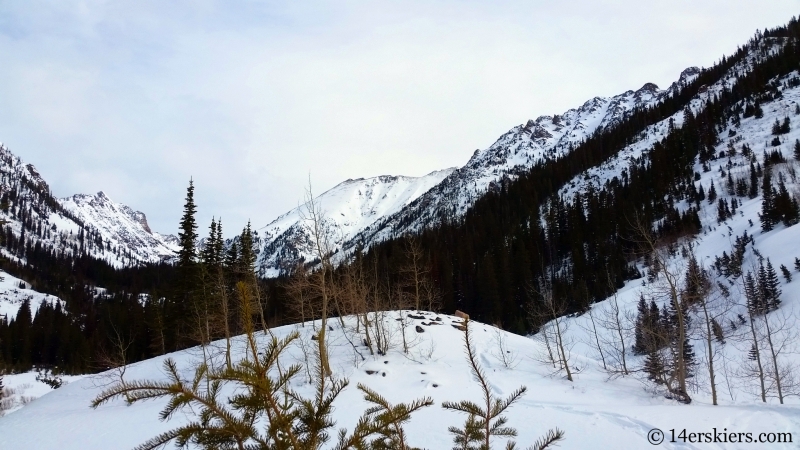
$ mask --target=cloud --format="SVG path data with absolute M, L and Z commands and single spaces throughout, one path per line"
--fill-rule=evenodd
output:
M 665 87 L 688 65 L 708 66 L 746 41 L 756 29 L 786 23 L 794 12 L 796 1 L 773 1 L 766 5 L 742 1 L 682 1 L 474 2 L 360 2 L 150 1 L 128 2 L 66 0 L 57 2 L 21 2 L 0 6 L 0 99 L 0 139 L 25 160 L 37 166 L 59 196 L 103 190 L 112 198 L 146 212 L 154 230 L 175 232 L 188 179 L 195 177 L 200 224 L 221 215 L 230 234 L 251 218 L 257 227 L 298 204 L 309 174 L 318 193 L 345 179 L 388 174 L 422 175 L 436 169 L 463 164 L 476 148 L 483 148 L 512 126 L 543 114 L 559 113 L 597 95 L 613 95 L 651 81 Z

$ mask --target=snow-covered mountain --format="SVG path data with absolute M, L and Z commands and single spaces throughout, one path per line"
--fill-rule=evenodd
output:
M 315 202 L 324 216 L 325 231 L 333 245 L 337 247 L 350 245 L 354 236 L 371 227 L 380 220 L 401 211 L 416 199 L 439 183 L 455 170 L 451 168 L 433 172 L 422 177 L 384 176 L 347 180 L 316 197 Z M 308 261 L 313 259 L 312 253 L 307 250 L 310 237 L 306 226 L 307 208 L 301 205 L 279 217 L 269 224 L 257 231 L 262 244 L 258 260 L 258 267 L 262 276 L 277 276 L 281 271 L 291 267 L 297 261 L 301 259 Z
M 326 230 L 335 250 L 344 255 L 360 246 L 368 248 L 375 243 L 411 232 L 416 232 L 448 220 L 457 220 L 483 195 L 530 169 L 534 164 L 563 155 L 597 131 L 617 124 L 635 110 L 651 106 L 697 76 L 700 69 L 694 67 L 684 70 L 677 81 L 664 91 L 649 82 L 636 91 L 630 90 L 612 97 L 595 97 L 579 107 L 554 116 L 543 116 L 512 128 L 488 148 L 476 151 L 463 167 L 438 171 L 420 178 L 402 177 L 381 177 L 346 181 L 319 196 L 318 200 L 326 219 Z M 312 256 L 300 249 L 308 237 L 300 213 L 304 208 L 294 208 L 259 231 L 261 246 L 258 267 L 262 275 L 274 277 L 301 259 L 310 260 Z
M 171 258 L 177 250 L 177 238 L 173 235 L 163 235 L 152 231 L 148 225 L 146 216 L 143 212 L 135 211 L 128 206 L 113 202 L 101 191 L 94 195 L 79 194 L 59 200 L 62 206 L 73 213 L 85 224 L 89 224 L 100 233 L 104 240 L 121 245 L 135 256 L 136 260 L 149 262 L 162 260 Z
M 13 259 L 24 260 L 27 249 L 37 245 L 64 254 L 87 254 L 116 266 L 131 265 L 146 262 L 155 262 L 171 258 L 174 254 L 176 243 L 175 237 L 152 232 L 148 226 L 145 214 L 114 202 L 101 192 L 95 195 L 76 195 L 62 200 L 54 197 L 47 183 L 32 164 L 27 164 L 0 143 L 0 220 L 5 220 L 6 238 L 9 232 L 13 239 L 5 239 L 2 252 Z

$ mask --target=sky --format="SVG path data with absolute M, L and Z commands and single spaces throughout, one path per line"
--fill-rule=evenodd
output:
M 596 96 L 611 96 L 653 82 L 665 89 L 688 66 L 708 67 L 746 42 L 759 29 L 781 25 L 799 12 L 800 0 L 741 1 L 737 0 L 569 1 L 367 1 L 141 0 L 15 0 L 0 2 L 0 141 L 26 162 L 34 164 L 58 197 L 103 191 L 112 199 L 146 213 L 152 230 L 176 233 L 190 177 L 194 182 L 201 236 L 213 217 L 221 217 L 227 237 L 241 230 L 249 219 L 257 229 L 300 203 L 309 184 L 316 195 L 347 179 L 383 175 L 420 176 L 439 169 L 463 165 L 476 149 L 486 148 L 511 127 L 538 116 L 561 113 Z

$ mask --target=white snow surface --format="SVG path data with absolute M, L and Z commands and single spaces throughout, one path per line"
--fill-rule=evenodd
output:
M 3 382 L 4 386 L 2 398 L 0 401 L 0 419 L 5 415 L 10 414 L 20 409 L 34 400 L 52 391 L 51 387 L 43 382 L 36 379 L 38 374 L 35 370 L 29 372 L 14 374 L 7 374 L 3 376 Z M 73 376 L 63 375 L 58 377 L 63 381 L 62 387 L 70 382 L 77 380 L 84 376 Z
M 40 293 L 34 290 L 30 289 L 30 284 L 5 272 L 0 271 L 0 319 L 5 318 L 9 320 L 15 317 L 20 307 L 25 300 L 29 300 L 32 314 L 35 315 L 40 304 L 44 301 L 51 303 L 59 301 L 61 299 L 52 295 Z
M 541 343 L 526 337 L 508 334 L 491 326 L 472 321 L 471 326 L 479 363 L 484 367 L 494 395 L 505 396 L 524 384 L 528 393 L 508 411 L 509 425 L 518 428 L 518 443 L 529 445 L 549 428 L 558 427 L 566 431 L 566 440 L 557 448 L 570 449 L 623 449 L 650 448 L 646 434 L 653 428 L 710 432 L 714 428 L 740 432 L 794 432 L 794 445 L 773 444 L 768 448 L 796 448 L 800 423 L 799 405 L 760 405 L 747 398 L 734 402 L 724 399 L 721 406 L 711 406 L 706 399 L 698 399 L 690 405 L 682 405 L 651 394 L 633 377 L 609 380 L 607 375 L 598 370 L 598 361 L 587 355 L 576 355 L 573 364 L 580 369 L 573 383 L 551 373 L 551 367 L 534 360 L 543 350 Z M 390 312 L 386 322 L 394 328 L 394 348 L 385 356 L 369 356 L 365 347 L 356 348 L 366 359 L 362 361 L 348 342 L 336 321 L 329 322 L 335 329 L 328 334 L 334 376 L 349 378 L 350 384 L 335 402 L 336 427 L 351 429 L 367 406 L 355 385 L 362 382 L 395 403 L 430 396 L 436 404 L 415 414 L 407 426 L 410 444 L 430 449 L 452 448 L 447 426 L 464 424 L 465 416 L 441 409 L 442 401 L 480 400 L 479 389 L 468 367 L 463 348 L 463 333 L 450 325 L 457 320 L 452 316 L 440 315 L 443 324 L 422 326 L 424 333 L 415 332 L 416 324 L 429 323 L 437 314 L 425 313 L 426 320 L 411 319 L 406 331 L 413 344 L 408 354 L 402 352 L 396 316 L 406 312 Z M 94 450 L 127 449 L 192 418 L 190 412 L 176 414 L 167 422 L 158 421 L 158 413 L 167 403 L 162 400 L 147 401 L 128 406 L 120 399 L 91 410 L 89 403 L 111 380 L 106 374 L 78 379 L 31 402 L 23 408 L 0 419 L 0 448 L 12 450 L 31 449 Z M 161 369 L 164 358 L 174 358 L 186 379 L 191 379 L 191 365 L 202 356 L 196 348 L 130 365 L 126 379 L 166 379 Z M 285 326 L 271 330 L 280 338 L 297 329 L 306 345 L 313 345 L 311 325 L 306 323 L 305 327 Z M 497 359 L 498 337 L 505 341 L 506 349 L 517 359 L 513 368 L 507 368 Z M 736 445 L 687 445 L 665 442 L 662 448 L 743 448 Z M 293 380 L 292 387 L 305 395 L 313 395 L 312 387 L 302 375 Z M 283 357 L 286 364 L 303 360 L 300 346 L 295 346 Z M 34 432 L 36 424 L 46 425 L 48 432 Z M 234 354 L 241 354 L 243 341 L 237 340 Z M 496 449 L 505 447 L 504 439 L 494 439 Z

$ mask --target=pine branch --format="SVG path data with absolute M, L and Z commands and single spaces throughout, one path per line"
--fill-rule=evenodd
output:
M 565 435 L 564 431 L 560 430 L 559 428 L 555 428 L 548 431 L 548 433 L 535 442 L 528 450 L 544 450 L 548 448 L 552 448 L 554 446 L 560 441 L 564 439 Z

